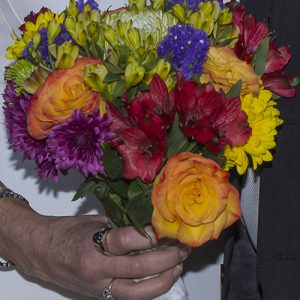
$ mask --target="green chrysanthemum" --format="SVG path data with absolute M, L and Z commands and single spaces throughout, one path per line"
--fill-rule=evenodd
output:
M 25 86 L 25 81 L 32 75 L 34 71 L 36 71 L 38 67 L 28 60 L 24 59 L 19 59 L 21 60 L 18 60 L 6 69 L 5 72 L 4 77 L 6 81 L 11 81 L 15 82 L 17 95 L 19 95 L 25 91 L 24 84 Z

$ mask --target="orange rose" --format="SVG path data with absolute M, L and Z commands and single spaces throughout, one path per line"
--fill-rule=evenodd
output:
M 251 94 L 258 94 L 260 86 L 259 83 L 259 78 L 255 72 L 252 66 L 241 60 L 237 57 L 232 49 L 228 46 L 220 47 L 215 47 L 213 46 L 209 48 L 207 60 L 204 64 L 204 68 L 203 73 L 200 79 L 202 83 L 212 82 L 217 90 L 222 89 L 227 93 L 237 81 L 242 80 L 242 84 L 241 93 L 242 95 L 250 93 Z
M 213 161 L 196 154 L 183 152 L 169 159 L 162 171 L 155 181 L 152 193 L 152 202 L 154 209 L 152 219 L 152 223 L 156 231 L 159 238 L 164 237 L 176 239 L 183 243 L 193 247 L 199 246 L 211 239 L 216 239 L 224 228 L 229 226 L 239 219 L 240 215 L 240 204 L 238 191 L 229 183 L 228 178 L 229 174 L 221 169 L 219 165 Z
M 80 110 L 87 114 L 99 106 L 100 98 L 98 93 L 92 91 L 84 82 L 84 69 L 87 64 L 98 64 L 102 62 L 98 59 L 89 57 L 83 57 L 76 60 L 76 61 L 72 68 L 55 71 L 49 75 L 41 87 L 36 92 L 30 101 L 28 116 L 27 120 L 29 133 L 36 139 L 42 139 L 46 137 L 48 132 L 56 125 L 66 121 L 72 114 L 74 110 Z

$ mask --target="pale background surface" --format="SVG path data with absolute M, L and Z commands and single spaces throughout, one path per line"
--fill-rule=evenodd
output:
M 99 209 L 99 203 L 94 199 L 90 199 L 73 203 L 71 201 L 75 188 L 82 182 L 81 174 L 73 173 L 66 177 L 57 184 L 50 182 L 42 181 L 38 182 L 35 177 L 34 167 L 32 163 L 27 161 L 22 163 L 21 156 L 13 153 L 8 148 L 3 115 L 1 110 L 0 117 L 0 180 L 7 184 L 11 189 L 22 194 L 30 201 L 30 205 L 38 212 L 49 215 L 67 215 L 96 213 Z M 193 251 L 194 252 L 185 265 L 185 272 L 184 279 L 190 295 L 190 300 L 220 300 L 220 264 L 222 260 L 222 253 L 224 238 Z M 55 287 L 50 285 L 26 278 L 15 272 L 0 272 L 0 287 L 1 293 L 0 298 L 6 300 L 35 300 L 39 299 L 48 300 L 61 300 L 65 299 L 84 300 L 90 299 Z M 9 31 L 9 26 L 16 28 L 24 17 L 32 10 L 37 12 L 43 5 L 57 11 L 61 11 L 67 4 L 67 0 L 54 1 L 48 0 L 0 0 L 0 90 L 2 94 L 4 87 L 3 75 L 4 66 L 10 62 L 4 58 L 6 48 L 11 42 Z M 101 2 L 101 7 L 106 8 L 110 5 L 114 8 L 122 5 L 125 1 L 119 0 Z

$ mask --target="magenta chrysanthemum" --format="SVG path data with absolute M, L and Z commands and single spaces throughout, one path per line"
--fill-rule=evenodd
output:
M 49 171 L 44 168 L 46 162 L 51 164 L 51 157 L 49 156 L 48 147 L 45 140 L 39 140 L 35 139 L 28 133 L 27 126 L 27 116 L 30 98 L 28 95 L 23 95 L 17 96 L 13 82 L 8 82 L 3 96 L 4 100 L 3 107 L 6 123 L 7 130 L 9 137 L 9 142 L 12 148 L 16 152 L 24 151 L 23 160 L 35 160 L 37 165 L 37 173 L 40 178 L 49 178 L 57 180 L 58 170 L 53 168 Z
M 81 172 L 84 176 L 93 175 L 104 175 L 104 168 L 102 160 L 103 152 L 101 145 L 104 141 L 108 141 L 112 139 L 112 134 L 109 130 L 111 123 L 106 117 L 101 118 L 98 109 L 97 109 L 88 115 L 86 117 L 83 112 L 76 110 L 68 121 L 62 124 L 55 126 L 48 135 L 47 143 L 57 168 L 66 171 L 73 168 Z

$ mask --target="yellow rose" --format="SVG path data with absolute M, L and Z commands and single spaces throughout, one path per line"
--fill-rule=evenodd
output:
M 182 243 L 186 244 L 192 247 L 200 246 L 211 239 L 216 239 L 224 228 L 229 226 L 239 219 L 240 215 L 240 204 L 238 191 L 229 183 L 228 179 L 229 173 L 222 170 L 218 164 L 197 154 L 183 152 L 169 159 L 161 172 L 155 181 L 152 193 L 152 203 L 154 209 L 152 219 L 152 223 L 156 231 L 159 238 L 165 237 L 177 239 Z
M 213 46 L 209 48 L 207 59 L 204 65 L 203 74 L 200 79 L 201 83 L 212 82 L 217 90 L 222 89 L 227 93 L 237 81 L 242 80 L 243 84 L 242 85 L 241 94 L 243 95 L 251 93 L 252 94 L 258 94 L 260 86 L 259 81 L 259 77 L 256 75 L 252 66 L 241 60 L 237 57 L 232 49 L 228 46 L 220 47 L 215 47 Z
M 80 110 L 87 114 L 99 106 L 100 98 L 98 93 L 92 91 L 84 82 L 84 67 L 90 64 L 99 64 L 101 60 L 89 57 L 84 57 L 77 59 L 73 67 L 68 69 L 59 70 L 49 74 L 42 86 L 37 90 L 30 101 L 30 103 L 27 120 L 29 133 L 36 139 L 42 139 L 46 137 L 48 132 L 56 125 L 66 121 L 72 114 L 74 110 Z

